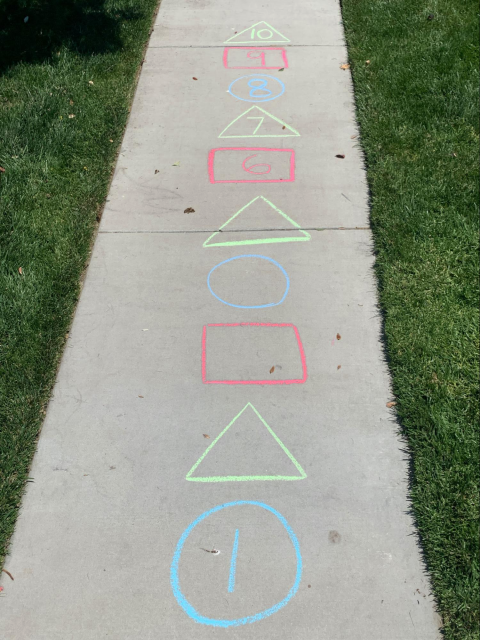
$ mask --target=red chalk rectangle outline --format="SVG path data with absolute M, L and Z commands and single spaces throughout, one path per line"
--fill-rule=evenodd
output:
M 291 182 L 295 181 L 295 153 L 294 149 L 273 148 L 249 147 L 222 147 L 210 150 L 208 157 L 208 171 L 210 183 L 214 184 L 219 183 L 278 183 Z M 286 152 L 291 154 L 290 161 L 290 177 L 287 179 L 261 180 L 215 180 L 214 173 L 214 163 L 215 153 L 219 151 L 263 151 Z
M 290 323 L 221 323 L 217 324 L 208 324 L 203 327 L 202 342 L 202 382 L 205 384 L 228 384 L 233 385 L 239 384 L 248 385 L 252 384 L 263 385 L 304 384 L 307 379 L 307 370 L 305 353 L 297 327 Z M 238 327 L 240 326 L 275 327 L 284 327 L 293 328 L 297 342 L 302 366 L 303 379 L 272 380 L 254 380 L 250 381 L 238 380 L 206 380 L 206 336 L 208 327 Z
M 224 67 L 228 69 L 259 69 L 259 70 L 288 68 L 288 61 L 285 49 L 282 47 L 226 47 L 224 50 L 223 59 Z M 284 63 L 282 67 L 278 66 L 228 66 L 228 51 L 237 49 L 246 50 L 251 50 L 282 51 L 282 58 Z

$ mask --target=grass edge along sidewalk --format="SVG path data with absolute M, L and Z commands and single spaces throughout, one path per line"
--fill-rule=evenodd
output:
M 388 358 L 402 431 L 407 437 L 412 456 L 410 495 L 433 588 L 444 623 L 444 636 L 450 640 L 471 640 L 479 638 L 478 513 L 478 221 L 477 214 L 478 192 L 478 31 L 476 3 L 466 0 L 391 0 L 385 3 L 368 0 L 343 0 L 342 9 L 361 133 L 361 143 L 365 153 L 371 199 L 371 217 Z
M 38 0 L 28 3 L 28 12 L 21 0 L 0 0 L 0 186 L 0 568 L 5 559 L 40 430 L 79 293 L 81 277 L 87 262 L 128 116 L 140 67 L 159 0 L 72 0 L 66 3 L 55 0 Z

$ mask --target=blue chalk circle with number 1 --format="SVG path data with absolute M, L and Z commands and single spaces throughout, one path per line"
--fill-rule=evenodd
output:
M 207 282 L 209 290 L 214 297 L 221 302 L 229 306 L 241 309 L 258 309 L 276 306 L 282 303 L 285 299 L 288 293 L 290 285 L 290 281 L 287 273 L 281 265 L 273 259 L 263 255 L 253 254 L 247 254 L 230 258 L 221 262 L 211 269 L 208 275 Z M 234 304 L 223 299 L 218 295 L 214 291 L 211 284 L 211 276 L 221 266 L 240 259 L 261 259 L 269 262 L 279 269 L 285 280 L 285 288 L 282 297 L 277 301 L 254 305 L 248 305 Z
M 298 541 L 296 536 L 286 520 L 278 511 L 262 502 L 242 500 L 219 505 L 203 513 L 186 528 L 178 541 L 173 558 L 170 571 L 170 577 L 172 589 L 177 602 L 188 615 L 198 623 L 211 626 L 225 628 L 239 626 L 256 622 L 272 615 L 285 606 L 298 591 L 302 573 L 302 559 Z M 213 514 L 234 506 L 249 505 L 263 509 L 274 515 L 284 528 L 293 546 L 296 559 L 296 569 L 294 583 L 284 598 L 273 606 L 257 613 L 236 619 L 217 619 L 204 616 L 198 612 L 187 600 L 181 591 L 179 577 L 179 567 L 182 551 L 188 538 L 197 525 Z M 235 576 L 238 548 L 238 529 L 235 533 L 235 538 L 231 564 L 229 583 L 229 592 L 233 591 L 235 584 Z
M 285 85 L 277 78 L 273 76 L 261 74 L 253 74 L 241 77 L 233 81 L 229 86 L 228 91 L 231 95 L 240 100 L 255 103 L 265 102 L 273 100 L 281 96 L 285 91 Z

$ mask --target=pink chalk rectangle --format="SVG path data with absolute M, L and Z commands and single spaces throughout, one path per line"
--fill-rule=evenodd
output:
M 255 147 L 223 147 L 210 150 L 208 157 L 208 175 L 211 183 L 268 183 L 291 182 L 295 181 L 295 151 L 291 149 Z
M 202 337 L 202 380 L 204 384 L 255 385 L 275 385 L 304 384 L 307 379 L 306 357 L 297 327 L 289 323 L 220 323 L 204 325 Z M 235 369 L 239 358 L 244 360 L 239 366 L 247 369 L 265 372 L 270 378 L 253 376 L 249 379 L 241 379 L 225 376 L 207 376 L 207 354 L 208 348 L 214 351 L 213 358 L 214 362 L 210 367 L 223 372 Z M 243 328 L 242 333 L 229 331 L 216 338 L 212 333 L 210 348 L 207 339 L 207 331 L 216 328 L 226 329 Z M 294 377 L 276 377 L 282 375 L 283 369 L 298 374 Z M 283 366 L 277 363 L 283 361 Z M 272 329 L 277 331 L 273 334 Z
M 259 70 L 274 69 L 288 69 L 288 61 L 285 49 L 281 47 L 226 47 L 224 50 L 223 59 L 224 67 L 228 69 L 255 69 Z

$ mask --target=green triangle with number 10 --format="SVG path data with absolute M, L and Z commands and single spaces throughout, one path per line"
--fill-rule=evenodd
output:
M 225 42 L 225 44 L 256 44 L 261 43 L 265 44 L 278 43 L 286 43 L 291 42 L 284 35 L 263 20 L 242 31 L 234 35 Z

